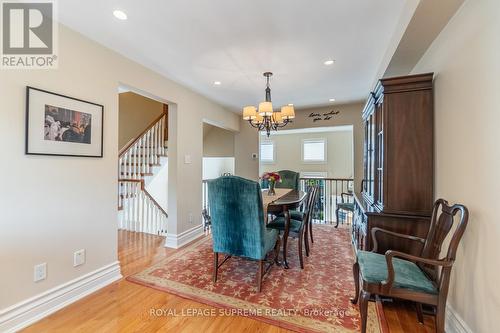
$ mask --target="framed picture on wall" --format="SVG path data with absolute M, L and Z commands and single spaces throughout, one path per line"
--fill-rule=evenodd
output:
M 27 86 L 26 95 L 26 144 L 25 153 L 31 155 L 45 155 L 91 157 L 103 157 L 103 105 L 98 104 Z

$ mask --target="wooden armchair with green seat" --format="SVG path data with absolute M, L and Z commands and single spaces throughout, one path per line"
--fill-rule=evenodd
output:
M 337 206 L 336 211 L 335 209 L 336 219 L 336 223 L 335 228 L 338 228 L 340 220 L 339 217 L 339 211 L 341 210 L 349 212 L 354 213 L 354 206 L 355 208 L 354 202 L 347 202 L 346 198 L 349 197 L 353 197 L 353 195 L 352 191 L 347 193 L 345 192 L 341 193 L 341 202 L 336 204 Z M 363 179 L 361 182 L 361 191 L 363 191 L 363 187 L 364 181 Z
M 381 295 L 387 297 L 399 298 L 416 302 L 419 320 L 423 323 L 423 318 L 421 304 L 428 304 L 436 308 L 436 333 L 444 333 L 445 312 L 451 271 L 455 259 L 458 246 L 467 226 L 468 218 L 468 211 L 466 207 L 458 204 L 449 207 L 447 200 L 439 199 L 434 204 L 429 231 L 426 239 L 398 233 L 378 228 L 372 228 L 372 239 L 374 244 L 372 252 L 359 250 L 356 255 L 356 261 L 353 267 L 353 273 L 355 281 L 356 294 L 352 301 L 353 305 L 360 301 L 359 305 L 361 317 L 361 332 L 366 333 L 367 311 L 368 301 L 372 295 Z M 386 237 L 393 237 L 404 238 L 411 242 L 416 242 L 422 244 L 422 250 L 420 256 L 415 256 L 393 250 L 389 250 L 383 254 L 376 253 L 377 249 L 377 233 L 384 233 Z M 457 226 L 451 238 L 445 258 L 439 259 L 442 244 L 454 224 L 456 214 L 460 212 Z

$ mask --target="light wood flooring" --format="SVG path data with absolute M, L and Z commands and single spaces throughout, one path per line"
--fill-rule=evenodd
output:
M 150 314 L 151 309 L 176 309 L 177 313 L 181 315 L 183 309 L 210 309 L 211 307 L 157 290 L 132 283 L 122 279 L 47 317 L 27 328 L 22 332 L 59 332 L 63 333 L 76 332 L 192 332 L 200 333 L 220 332 L 290 332 L 286 330 L 249 318 L 235 316 L 231 317 L 224 316 L 218 317 L 155 316 Z M 163 238 L 146 234 L 123 231 L 119 231 L 118 252 L 123 277 L 134 274 L 164 258 L 176 250 L 163 248 Z M 384 312 L 391 333 L 429 333 L 434 332 L 434 317 L 425 316 L 425 326 L 417 322 L 415 311 L 410 303 L 401 303 L 384 304 Z

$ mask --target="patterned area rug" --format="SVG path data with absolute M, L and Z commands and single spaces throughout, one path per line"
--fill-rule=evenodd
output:
M 313 225 L 315 242 L 311 247 L 310 257 L 305 257 L 305 269 L 301 270 L 298 263 L 297 240 L 290 238 L 288 258 L 290 269 L 286 270 L 278 266 L 273 266 L 263 279 L 262 293 L 257 293 L 256 284 L 257 262 L 238 258 L 231 258 L 221 266 L 217 284 L 212 284 L 212 272 L 213 258 L 210 237 L 205 237 L 181 250 L 163 261 L 131 277 L 127 280 L 227 310 L 220 311 L 220 315 L 239 315 L 250 316 L 268 323 L 299 332 L 360 332 L 360 318 L 357 306 L 353 306 L 349 300 L 354 292 L 354 284 L 352 274 L 353 255 L 350 240 L 349 230 L 345 228 L 336 229 L 328 225 Z M 369 302 L 368 333 L 381 333 L 375 304 Z

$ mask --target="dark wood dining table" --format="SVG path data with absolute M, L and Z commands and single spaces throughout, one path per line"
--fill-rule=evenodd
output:
M 285 213 L 285 227 L 283 235 L 283 262 L 284 268 L 288 269 L 289 267 L 287 260 L 287 242 L 290 230 L 290 220 L 288 212 L 290 208 L 291 209 L 298 208 L 305 199 L 308 194 L 304 191 L 292 189 L 284 194 L 280 196 L 275 200 L 271 201 L 267 206 L 267 212 L 275 214 L 281 212 Z M 263 191 L 263 196 L 267 195 L 267 191 Z

